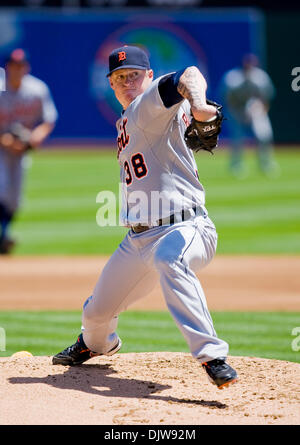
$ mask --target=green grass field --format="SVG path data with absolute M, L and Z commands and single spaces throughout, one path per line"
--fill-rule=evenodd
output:
M 300 352 L 293 351 L 291 343 L 295 337 L 291 334 L 294 327 L 299 326 L 300 313 L 290 312 L 283 313 L 273 312 L 264 313 L 252 312 L 213 312 L 212 315 L 218 335 L 229 343 L 230 347 L 229 355 L 261 357 L 298 362 L 300 361 Z M 19 350 L 28 350 L 35 355 L 52 355 L 73 343 L 80 331 L 81 313 L 77 311 L 69 312 L 65 311 L 35 312 L 4 311 L 0 313 L 1 324 L 6 332 L 6 351 L 0 352 L 0 356 L 8 356 Z M 180 332 L 168 312 L 139 312 L 129 311 L 121 314 L 119 320 L 118 333 L 123 340 L 122 352 L 176 351 L 189 352 L 186 344 Z
M 127 231 L 121 227 L 99 227 L 96 222 L 96 214 L 100 206 L 96 201 L 96 196 L 100 191 L 107 190 L 113 191 L 118 198 L 119 184 L 119 166 L 114 151 L 57 151 L 45 150 L 32 155 L 32 166 L 27 170 L 23 204 L 13 228 L 13 233 L 19 241 L 15 254 L 19 255 L 34 254 L 112 254 Z M 200 153 L 196 155 L 200 179 L 206 190 L 206 204 L 210 216 L 216 225 L 219 236 L 218 254 L 266 254 L 298 254 L 300 250 L 300 238 L 299 234 L 300 220 L 300 150 L 277 150 L 276 156 L 282 173 L 278 178 L 267 178 L 257 170 L 255 153 L 251 151 L 246 152 L 246 162 L 249 169 L 249 175 L 246 179 L 238 180 L 230 176 L 227 170 L 228 152 L 219 150 L 213 157 L 207 153 Z
M 96 213 L 99 207 L 96 201 L 97 194 L 103 190 L 110 190 L 118 195 L 119 183 L 119 167 L 114 151 L 68 151 L 46 150 L 34 154 L 31 159 L 32 164 L 27 170 L 23 205 L 13 227 L 13 234 L 20 241 L 13 255 L 67 255 L 112 254 L 127 231 L 121 227 L 98 227 L 96 223 Z M 200 179 L 206 190 L 206 205 L 219 233 L 218 254 L 300 254 L 300 150 L 281 149 L 275 152 L 282 173 L 276 178 L 266 178 L 257 169 L 255 153 L 251 151 L 246 152 L 246 161 L 250 175 L 241 181 L 231 177 L 227 171 L 228 153 L 220 150 L 213 157 L 207 153 L 201 153 L 196 156 Z M 256 356 L 300 362 L 300 353 L 292 350 L 292 329 L 300 325 L 300 314 L 287 312 L 279 313 L 266 313 L 214 312 L 213 317 L 218 335 L 230 343 L 230 355 Z M 37 355 L 52 355 L 73 342 L 80 328 L 80 312 L 13 312 L 1 311 L 0 324 L 6 331 L 6 351 L 0 352 L 0 356 L 7 356 L 18 350 L 26 349 Z M 120 315 L 119 333 L 124 339 L 123 352 L 160 351 L 187 351 L 186 343 L 169 314 L 165 312 L 129 312 Z

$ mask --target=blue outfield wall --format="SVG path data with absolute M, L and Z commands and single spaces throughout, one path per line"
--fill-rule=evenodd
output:
M 219 83 L 225 71 L 239 64 L 243 54 L 250 51 L 258 54 L 263 63 L 265 58 L 264 19 L 262 13 L 254 9 L 232 9 L 194 10 L 170 12 L 159 10 L 116 10 L 112 13 L 108 9 L 84 12 L 67 12 L 49 10 L 35 13 L 24 10 L 1 10 L 0 15 L 0 63 L 2 67 L 6 53 L 16 47 L 24 47 L 31 56 L 32 74 L 42 79 L 49 85 L 59 113 L 59 119 L 51 138 L 52 142 L 64 140 L 91 141 L 104 142 L 114 140 L 116 135 L 115 122 L 121 110 L 106 79 L 108 53 L 115 47 L 125 44 L 138 44 L 147 47 L 155 77 L 169 72 L 181 69 L 189 65 L 198 65 L 208 80 L 208 97 L 217 100 Z M 225 125 L 224 138 L 227 131 Z

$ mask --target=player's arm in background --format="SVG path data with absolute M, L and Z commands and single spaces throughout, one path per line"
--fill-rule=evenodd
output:
M 30 139 L 30 143 L 32 147 L 36 148 L 42 144 L 52 132 L 55 126 L 56 121 L 58 117 L 58 114 L 55 105 L 48 87 L 44 83 L 43 90 L 41 98 L 42 106 L 42 111 L 41 122 L 37 126 L 33 128 Z
M 260 69 L 260 73 L 258 85 L 260 96 L 265 108 L 265 111 L 268 112 L 270 107 L 271 101 L 274 99 L 276 91 L 275 92 L 275 87 L 270 77 L 265 71 L 261 70 Z
M 30 141 L 30 145 L 35 148 L 36 148 L 42 144 L 46 138 L 50 135 L 54 128 L 55 124 L 46 122 L 40 124 L 33 129 L 31 134 Z

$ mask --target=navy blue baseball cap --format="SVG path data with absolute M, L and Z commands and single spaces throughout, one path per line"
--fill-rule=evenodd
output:
M 29 62 L 29 56 L 27 52 L 24 49 L 20 48 L 16 48 L 6 57 L 6 61 L 5 63 L 13 62 L 16 63 L 24 64 Z
M 134 46 L 128 46 L 126 45 L 119 48 L 114 49 L 109 56 L 109 72 L 107 75 L 108 78 L 114 71 L 124 68 L 128 68 L 143 69 L 143 70 L 150 69 L 150 64 L 148 56 L 140 47 Z

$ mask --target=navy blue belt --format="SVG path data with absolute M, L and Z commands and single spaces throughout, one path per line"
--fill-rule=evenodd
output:
M 131 227 L 134 233 L 140 233 L 148 230 L 157 226 L 172 225 L 175 223 L 183 222 L 188 220 L 193 216 L 197 216 L 201 215 L 205 217 L 206 216 L 207 216 L 206 212 L 201 208 L 203 207 L 197 207 L 195 206 L 191 208 L 193 209 L 189 209 L 188 210 L 184 209 L 180 212 L 172 214 L 170 216 L 158 220 L 156 225 L 152 226 L 151 226 L 140 224 L 132 226 Z M 194 212 L 192 214 L 191 210 Z

